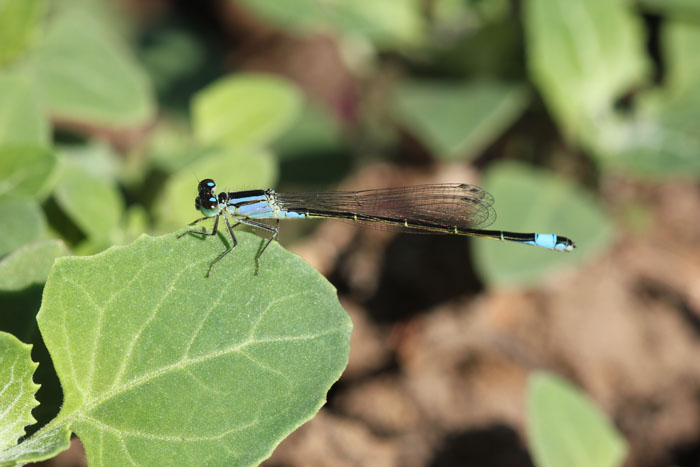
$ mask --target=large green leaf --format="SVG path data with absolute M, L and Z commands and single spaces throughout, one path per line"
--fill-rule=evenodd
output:
M 33 284 L 43 284 L 56 257 L 71 255 L 63 240 L 51 239 L 36 242 L 25 246 L 15 251 L 0 261 L 0 290 L 21 290 Z
M 9 195 L 34 197 L 43 193 L 49 181 L 56 164 L 56 158 L 52 151 L 45 147 L 22 145 L 0 146 L 0 196 Z
M 39 386 L 33 382 L 32 378 L 37 365 L 31 358 L 31 345 L 24 344 L 11 334 L 0 332 L 0 424 L 0 463 L 2 462 L 3 452 L 16 444 L 19 438 L 25 435 L 24 427 L 32 424 L 36 421 L 31 414 L 32 409 L 38 404 L 34 396 Z
M 141 465 L 255 465 L 267 457 L 283 438 L 314 415 L 323 404 L 330 385 L 337 380 L 347 362 L 351 321 L 338 302 L 334 288 L 315 270 L 274 242 L 263 255 L 257 276 L 254 257 L 260 246 L 259 237 L 239 232 L 239 247 L 217 264 L 209 278 L 204 277 L 211 261 L 227 247 L 220 237 L 197 238 L 187 235 L 179 239 L 173 234 L 157 238 L 143 236 L 128 247 L 114 247 L 94 257 L 59 257 L 49 275 L 37 321 L 59 376 L 66 397 L 60 415 L 37 436 L 68 429 L 79 435 L 91 466 L 120 465 L 126 460 Z
M 63 118 L 96 125 L 115 126 L 129 126 L 143 123 L 154 114 L 154 105 L 149 84 L 145 74 L 124 49 L 122 44 L 108 33 L 107 29 L 86 13 L 76 8 L 64 9 L 51 21 L 42 44 L 38 48 L 34 63 L 39 83 L 45 93 L 49 112 Z
M 606 125 L 613 112 L 613 104 L 623 93 L 644 80 L 647 67 L 644 54 L 644 37 L 638 20 L 634 17 L 629 5 L 625 2 L 604 0 L 532 0 L 525 3 L 525 20 L 529 69 L 536 84 L 565 134 L 573 139 L 596 142 L 598 127 Z
M 46 6 L 45 0 L 0 0 L 0 67 L 20 56 L 33 42 Z
M 554 375 L 538 371 L 530 378 L 528 386 L 528 427 L 531 451 L 538 467 L 611 467 L 622 466 L 626 453 L 626 443 L 600 410 L 583 394 L 575 387 Z
M 274 159 L 267 151 L 249 151 L 232 153 L 219 147 L 206 156 L 196 160 L 188 166 L 169 178 L 162 193 L 158 196 L 155 209 L 159 224 L 164 229 L 178 228 L 189 223 L 202 215 L 194 208 L 194 201 L 197 194 L 198 177 L 214 179 L 218 185 L 218 191 L 236 191 L 250 189 L 266 189 L 274 186 L 277 178 L 277 167 Z
M 438 157 L 449 159 L 467 159 L 476 155 L 503 132 L 523 111 L 527 102 L 527 94 L 523 87 L 495 82 L 456 83 L 422 82 L 410 82 L 399 88 L 395 101 L 395 110 L 398 119 Z
M 258 147 L 269 143 L 282 134 L 293 122 L 301 110 L 302 97 L 297 89 L 290 83 L 272 75 L 256 74 L 242 74 L 221 79 L 197 94 L 192 102 L 192 112 L 195 135 L 201 143 L 224 145 L 230 148 L 247 147 Z
M 40 207 L 34 200 L 26 198 L 4 197 L 0 197 L 0 257 L 1 257 L 25 244 L 30 243 L 42 237 L 45 231 L 46 225 L 45 219 Z
M 2 74 L 0 78 L 0 145 L 13 144 L 29 144 L 46 145 L 49 141 L 49 127 L 40 105 L 34 85 L 26 75 L 8 75 Z
M 607 247 L 612 239 L 612 226 L 591 195 L 557 178 L 552 174 L 515 164 L 502 164 L 494 167 L 485 174 L 484 185 L 495 197 L 498 220 L 492 228 L 510 231 L 552 233 L 568 237 L 575 241 L 577 248 L 571 253 L 550 251 L 546 249 L 498 241 L 475 239 L 472 243 L 477 269 L 487 283 L 498 285 L 531 285 L 568 266 L 578 263 Z

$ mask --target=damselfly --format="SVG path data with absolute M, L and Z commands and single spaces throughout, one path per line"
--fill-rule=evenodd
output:
M 257 268 L 260 257 L 270 243 L 278 237 L 279 219 L 333 218 L 385 226 L 393 229 L 407 232 L 438 233 L 489 238 L 536 246 L 557 251 L 571 251 L 576 247 L 572 240 L 555 234 L 523 233 L 482 229 L 495 221 L 492 195 L 479 187 L 467 184 L 438 184 L 400 187 L 358 191 L 346 191 L 303 193 L 278 193 L 271 189 L 216 193 L 216 183 L 208 178 L 199 183 L 195 206 L 204 216 L 189 225 L 214 217 L 214 225 L 211 232 L 192 230 L 181 234 L 216 235 L 219 219 L 222 215 L 232 241 L 232 245 L 211 263 L 207 275 L 211 272 L 213 266 L 235 248 L 237 244 L 233 229 L 242 223 L 266 231 L 272 234 L 255 258 Z M 275 226 L 263 223 L 261 219 L 275 219 Z M 229 221 L 227 215 L 236 222 L 232 225 Z

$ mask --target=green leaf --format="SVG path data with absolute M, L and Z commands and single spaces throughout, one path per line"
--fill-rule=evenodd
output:
M 569 383 L 551 374 L 539 371 L 530 378 L 528 386 L 528 428 L 530 436 L 530 447 L 538 467 L 610 467 L 621 466 L 626 456 L 626 443 L 600 410 L 583 394 Z
M 0 144 L 35 144 L 45 146 L 49 144 L 49 127 L 40 105 L 34 86 L 28 77 L 23 75 L 10 75 L 2 74 L 0 78 Z
M 692 92 L 700 78 L 700 58 L 697 52 L 697 46 L 700 42 L 700 25 L 679 21 L 666 21 L 662 30 L 662 45 L 664 52 L 665 62 L 667 73 L 664 79 L 669 92 L 674 96 L 678 97 L 687 92 Z
M 11 334 L 0 332 L 0 385 L 0 427 L 0 461 L 2 457 L 2 452 L 17 444 L 18 439 L 25 434 L 24 427 L 35 423 L 35 419 L 31 416 L 31 411 L 38 403 L 34 396 L 40 385 L 34 384 L 32 377 L 38 365 L 32 361 L 30 354 L 32 346 L 23 343 Z
M 284 135 L 278 139 L 273 148 L 279 160 L 291 160 L 304 158 L 316 154 L 326 155 L 341 152 L 344 148 L 344 142 L 340 127 L 329 112 L 319 106 L 307 105 L 303 110 L 301 115 Z
M 56 239 L 49 239 L 36 242 L 22 247 L 0 261 L 0 290 L 21 290 L 33 284 L 42 284 L 46 281 L 50 269 L 55 259 L 62 256 L 66 256 L 71 254 L 63 241 Z
M 647 9 L 667 17 L 676 18 L 682 20 L 695 20 L 700 19 L 700 3 L 696 0 L 639 0 L 638 3 Z
M 35 201 L 25 198 L 4 197 L 0 199 L 0 257 L 1 257 L 25 244 L 30 243 L 42 237 L 46 228 L 44 216 L 39 206 Z
M 96 176 L 68 158 L 63 158 L 59 177 L 54 191 L 56 200 L 59 206 L 86 235 L 94 240 L 108 240 L 115 234 L 122 218 L 124 207 L 124 202 L 115 183 L 107 178 Z
M 394 0 L 388 1 L 362 0 L 343 0 L 331 2 L 316 0 L 287 0 L 283 2 L 276 0 L 241 0 L 243 4 L 262 19 L 276 26 L 289 31 L 301 33 L 315 33 L 330 29 L 334 29 L 343 33 L 365 37 L 380 46 L 415 44 L 423 37 L 424 27 L 420 0 Z
M 598 126 L 604 126 L 612 116 L 614 101 L 632 87 L 643 82 L 648 67 L 644 53 L 644 36 L 638 20 L 633 15 L 630 5 L 624 2 L 604 0 L 533 0 L 525 3 L 525 20 L 529 69 L 536 84 L 565 134 L 573 139 L 596 142 Z
M 31 462 L 36 462 L 54 457 L 60 452 L 67 450 L 70 446 L 70 440 L 71 432 L 64 427 L 43 431 L 35 435 L 10 449 L 0 453 L 0 466 L 10 466 L 21 465 Z
M 51 150 L 44 147 L 23 145 L 19 146 L 0 146 L 0 196 L 9 195 L 34 197 L 41 194 L 45 189 L 55 168 L 56 162 L 55 156 Z
M 640 98 L 637 115 L 608 130 L 606 145 L 599 150 L 600 160 L 612 168 L 648 178 L 691 177 L 697 178 L 700 173 L 700 135 L 697 130 L 697 122 L 700 117 L 700 92 L 696 89 L 689 90 L 676 98 L 669 98 L 668 94 L 647 94 Z
M 484 281 L 490 284 L 527 286 L 551 276 L 557 271 L 580 262 L 608 247 L 612 240 L 612 226 L 592 196 L 584 191 L 556 178 L 551 174 L 516 164 L 502 164 L 494 167 L 485 174 L 484 185 L 495 197 L 495 206 L 498 213 L 498 220 L 492 228 L 511 231 L 549 233 L 566 236 L 575 241 L 577 248 L 571 253 L 550 251 L 546 249 L 498 241 L 476 239 L 471 243 L 477 268 Z
M 145 74 L 117 40 L 107 33 L 107 29 L 90 16 L 77 9 L 63 9 L 50 23 L 46 36 L 38 50 L 34 64 L 38 80 L 46 96 L 49 111 L 62 118 L 96 125 L 113 126 L 130 126 L 142 124 L 154 114 L 154 105 L 149 84 Z
M 475 156 L 492 142 L 520 116 L 527 103 L 527 94 L 522 87 L 494 82 L 479 82 L 464 84 L 457 83 L 414 82 L 403 85 L 398 91 L 395 101 L 395 110 L 398 119 L 436 155 L 446 159 L 468 159 Z
M 411 45 L 419 44 L 424 36 L 424 25 L 420 0 L 387 0 L 383 1 L 369 0 L 346 0 L 335 2 L 332 7 L 324 9 L 328 12 L 330 22 L 335 28 L 348 34 L 364 36 L 380 47 Z
M 283 438 L 314 415 L 324 403 L 326 393 L 347 363 L 351 322 L 337 300 L 336 291 L 317 271 L 273 242 L 262 257 L 259 274 L 255 276 L 255 257 L 262 240 L 248 233 L 238 233 L 239 246 L 219 263 L 209 278 L 204 277 L 210 262 L 227 247 L 220 237 L 196 238 L 192 236 L 141 237 L 129 247 L 114 247 L 94 257 L 65 257 L 57 260 L 45 288 L 38 324 L 53 360 L 65 394 L 63 409 L 49 429 L 66 427 L 81 437 L 90 466 L 119 465 L 126 459 L 135 464 L 186 465 L 255 465 L 265 459 Z
M 0 0 L 0 68 L 20 56 L 32 45 L 46 6 L 44 0 Z
M 197 160 L 168 179 L 163 191 L 157 198 L 155 209 L 159 225 L 164 229 L 178 228 L 188 224 L 201 215 L 194 207 L 194 200 L 197 194 L 198 177 L 205 178 L 212 178 L 217 182 L 219 191 L 236 191 L 250 189 L 266 189 L 274 186 L 277 178 L 277 168 L 274 158 L 268 153 L 264 151 L 231 153 L 231 151 L 221 148 L 215 148 L 210 154 Z
M 301 110 L 302 98 L 296 87 L 284 80 L 271 75 L 257 74 L 240 74 L 235 76 L 221 79 L 197 94 L 192 102 L 192 109 L 194 132 L 199 141 L 205 144 L 220 144 L 230 148 L 251 147 L 259 147 L 270 143 L 284 132 L 293 122 Z

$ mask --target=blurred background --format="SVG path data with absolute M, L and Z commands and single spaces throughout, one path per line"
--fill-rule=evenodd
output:
M 480 185 L 495 195 L 498 218 L 493 228 L 529 232 L 552 232 L 572 238 L 578 247 L 571 255 L 481 239 L 433 235 L 402 235 L 337 221 L 282 223 L 279 242 L 308 261 L 332 282 L 354 323 L 349 366 L 318 416 L 283 441 L 265 466 L 530 466 L 534 465 L 528 416 L 528 378 L 536 370 L 547 370 L 575 384 L 605 413 L 627 453 L 617 466 L 700 466 L 700 188 L 700 2 L 693 0 L 282 0 L 119 0 L 2 0 L 0 8 L 0 255 L 0 304 L 19 313 L 37 313 L 43 283 L 12 285 L 1 273 L 13 253 L 30 251 L 49 262 L 64 254 L 93 254 L 146 233 L 158 235 L 180 229 L 198 216 L 193 203 L 198 179 L 215 178 L 221 190 L 274 188 L 280 191 L 351 190 L 429 183 L 463 182 Z M 12 329 L 9 319 L 2 327 L 35 346 L 44 401 L 58 385 L 34 327 Z M 78 441 L 48 465 L 84 465 Z M 53 418 L 58 407 L 45 402 L 34 413 L 42 420 Z

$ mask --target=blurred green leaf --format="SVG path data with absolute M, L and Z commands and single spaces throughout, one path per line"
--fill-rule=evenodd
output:
M 428 149 L 438 157 L 448 159 L 468 159 L 475 156 L 496 138 L 521 115 L 527 103 L 527 94 L 523 87 L 494 82 L 480 82 L 465 84 L 430 82 L 409 82 L 399 87 L 395 100 L 395 112 L 398 119 L 416 136 L 427 145 Z
M 277 176 L 277 168 L 275 160 L 269 153 L 259 150 L 255 152 L 245 151 L 232 154 L 229 150 L 220 148 L 211 154 L 196 161 L 169 178 L 162 193 L 158 197 L 155 203 L 155 213 L 161 228 L 165 230 L 181 227 L 188 224 L 202 215 L 194 208 L 194 200 L 197 195 L 197 187 L 198 179 L 211 178 L 217 182 L 217 191 L 236 191 L 248 189 L 265 189 L 274 186 Z
M 30 198 L 0 197 L 0 257 L 1 257 L 23 245 L 30 243 L 42 237 L 46 228 L 46 223 L 42 212 L 38 204 Z
M 69 429 L 80 437 L 90 465 L 121 465 L 125 458 L 138 465 L 258 465 L 284 437 L 313 416 L 325 402 L 325 394 L 347 364 L 351 321 L 337 300 L 335 289 L 312 267 L 274 242 L 264 254 L 259 274 L 254 274 L 259 238 L 242 232 L 237 250 L 220 263 L 208 279 L 204 277 L 210 261 L 226 247 L 218 237 L 203 239 L 186 236 L 142 237 L 128 247 L 116 247 L 94 257 L 68 257 L 57 260 L 45 288 L 38 323 L 53 360 L 66 397 L 60 415 L 42 432 Z
M 71 164 L 80 167 L 95 177 L 111 180 L 116 180 L 120 174 L 122 163 L 121 159 L 109 145 L 100 141 L 91 141 L 86 144 L 62 145 L 59 148 L 60 157 Z
M 610 167 L 637 175 L 654 178 L 664 177 L 697 177 L 700 173 L 700 134 L 696 123 L 700 120 L 700 92 L 696 89 L 687 92 L 676 98 L 670 98 L 668 93 L 648 93 L 640 97 L 635 116 L 607 129 L 605 146 L 600 148 L 601 160 Z
M 525 3 L 525 17 L 528 63 L 532 76 L 563 132 L 571 138 L 595 143 L 599 127 L 605 126 L 612 117 L 614 102 L 634 86 L 643 83 L 648 66 L 644 54 L 644 37 L 638 19 L 633 16 L 630 5 L 624 2 L 603 0 L 533 0 Z
M 21 290 L 33 284 L 42 284 L 46 281 L 50 269 L 56 257 L 71 255 L 63 240 L 49 239 L 32 243 L 24 246 L 7 256 L 0 261 L 0 290 Z
M 107 29 L 85 12 L 75 8 L 61 10 L 50 23 L 45 37 L 37 51 L 34 64 L 38 80 L 46 96 L 48 109 L 53 114 L 62 118 L 97 125 L 113 127 L 141 125 L 154 115 L 154 105 L 149 84 L 145 75 L 119 41 L 110 35 Z
M 667 91 L 674 97 L 680 96 L 686 92 L 690 92 L 697 87 L 698 80 L 700 80 L 700 54 L 698 54 L 698 44 L 700 44 L 700 25 L 678 21 L 669 21 L 664 23 L 662 33 L 662 44 L 667 72 L 665 79 Z M 700 2 L 695 2 L 698 6 L 698 10 L 700 13 Z
M 289 0 L 282 2 L 275 0 L 239 0 L 236 2 L 242 4 L 264 20 L 284 29 L 300 32 L 308 31 L 313 32 L 319 25 L 324 23 L 325 9 L 319 7 L 318 0 Z
M 115 235 L 122 219 L 124 208 L 124 202 L 116 184 L 108 179 L 94 175 L 79 165 L 64 157 L 62 161 L 59 178 L 56 185 L 54 193 L 58 205 L 83 232 L 94 241 L 107 241 Z
M 330 5 L 326 10 L 331 24 L 337 29 L 346 33 L 364 36 L 380 47 L 387 47 L 418 44 L 423 38 L 424 32 L 424 26 L 420 0 L 386 0 L 382 1 L 370 0 L 343 0 Z
M 538 467 L 611 467 L 622 466 L 627 450 L 625 441 L 607 419 L 605 415 L 579 390 L 567 382 L 549 373 L 538 372 L 529 378 L 528 391 L 528 426 L 531 451 Z
M 645 8 L 668 17 L 684 20 L 692 19 L 696 20 L 700 18 L 700 3 L 696 0 L 636 0 Z
M 44 0 L 0 0 L 0 68 L 22 55 L 33 43 L 47 5 Z
M 167 120 L 161 120 L 153 131 L 149 140 L 148 156 L 153 165 L 166 172 L 176 172 L 189 164 L 194 160 L 199 157 L 198 153 L 212 150 L 209 148 L 202 148 L 196 145 L 189 128 L 177 121 Z
M 257 74 L 239 74 L 234 76 L 221 79 L 196 95 L 192 104 L 193 125 L 196 137 L 201 143 L 224 145 L 230 148 L 259 147 L 270 143 L 284 132 L 293 122 L 301 111 L 302 97 L 296 87 L 284 80 L 271 75 Z
M 56 158 L 52 151 L 44 147 L 21 145 L 23 146 L 0 146 L 0 196 L 9 195 L 34 197 L 42 193 L 50 179 L 56 164 Z
M 517 164 L 501 164 L 493 167 L 485 174 L 484 187 L 494 195 L 498 221 L 491 228 L 502 230 L 525 232 L 553 233 L 571 238 L 578 248 L 569 253 L 550 251 L 546 249 L 496 241 L 475 239 L 471 244 L 477 269 L 486 283 L 494 285 L 512 285 L 525 286 L 533 284 L 572 264 L 579 263 L 607 247 L 612 242 L 612 226 L 592 196 L 548 173 Z
M 31 410 L 38 404 L 34 396 L 39 387 L 32 379 L 37 366 L 32 360 L 30 355 L 32 346 L 23 343 L 14 336 L 0 331 L 0 380 L 3 384 L 0 400 L 0 441 L 0 462 L 2 462 L 2 452 L 15 445 L 20 437 L 24 436 L 25 432 L 24 427 L 36 423 L 31 414 Z
M 329 29 L 334 29 L 343 33 L 362 36 L 381 46 L 390 46 L 415 44 L 423 37 L 424 29 L 420 0 L 342 0 L 331 2 L 325 2 L 321 0 L 289 0 L 282 2 L 275 0 L 239 0 L 249 9 L 264 20 L 286 30 L 304 33 L 314 33 Z
M 294 159 L 307 157 L 311 154 L 325 154 L 343 151 L 344 142 L 339 125 L 326 110 L 317 106 L 307 105 L 288 131 L 278 139 L 272 147 L 280 160 Z
M 0 145 L 13 144 L 25 144 L 32 143 L 40 145 L 49 145 L 49 126 L 41 108 L 40 103 L 35 91 L 35 87 L 27 76 L 18 74 L 12 75 L 2 74 L 0 78 Z

